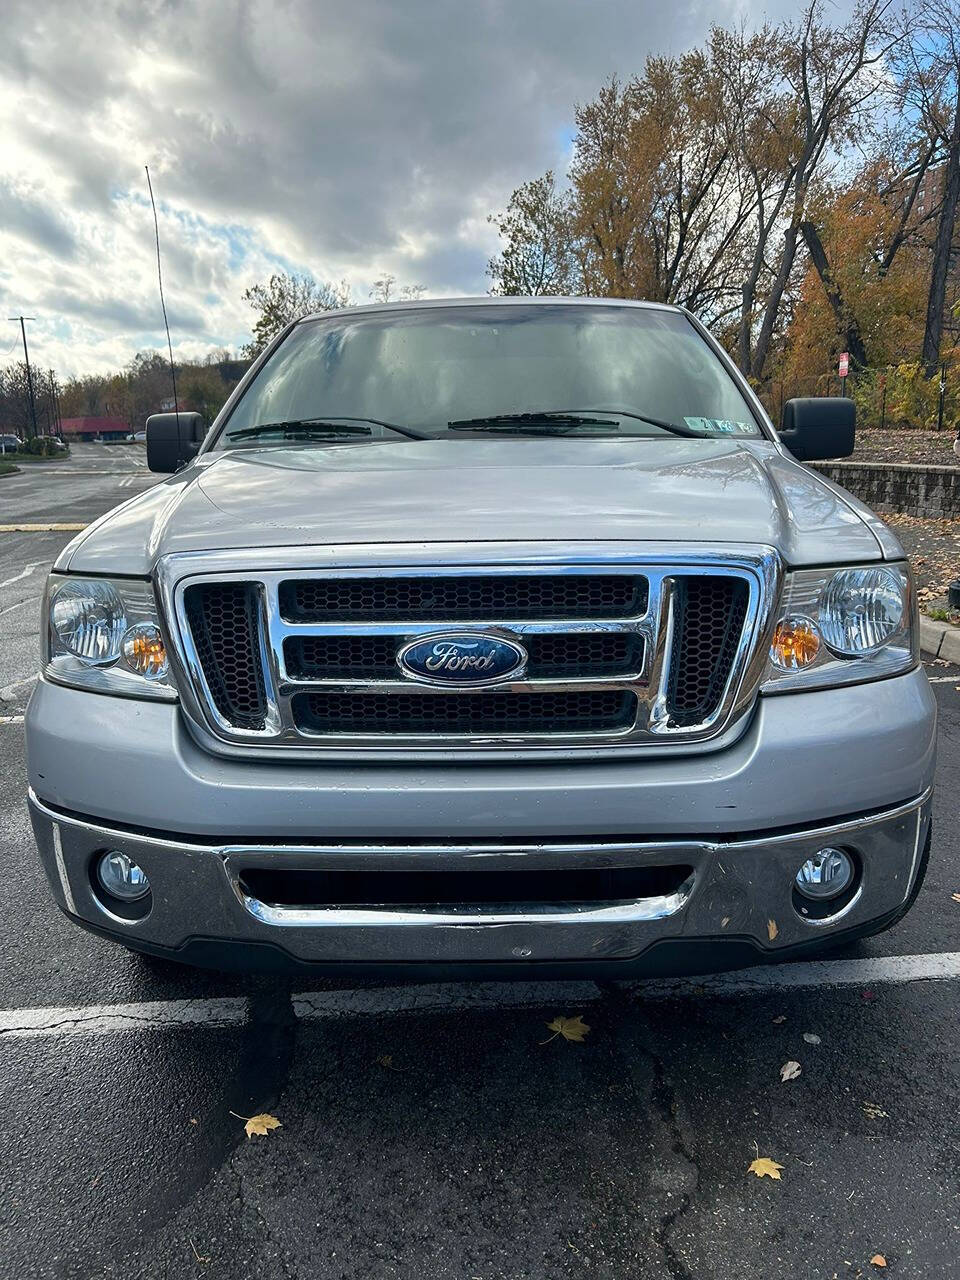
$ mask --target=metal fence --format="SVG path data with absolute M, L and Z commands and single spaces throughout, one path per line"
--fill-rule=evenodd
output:
M 760 393 L 761 400 L 775 422 L 780 423 L 785 400 L 800 396 L 849 396 L 856 403 L 858 427 L 869 428 L 917 429 L 956 432 L 960 427 L 960 366 L 942 363 L 938 377 L 927 379 L 921 365 L 914 363 L 871 368 L 851 366 L 847 378 L 840 378 L 836 372 L 808 378 L 775 378 Z

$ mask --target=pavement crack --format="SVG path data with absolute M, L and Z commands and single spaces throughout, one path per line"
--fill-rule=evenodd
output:
M 673 1235 L 677 1225 L 693 1206 L 694 1197 L 699 1189 L 700 1173 L 699 1166 L 681 1126 L 677 1096 L 664 1060 L 651 1045 L 651 1031 L 648 1023 L 645 1034 L 638 1042 L 637 1047 L 650 1063 L 653 1075 L 650 1097 L 664 1127 L 672 1152 L 690 1168 L 693 1177 L 692 1190 L 679 1192 L 678 1204 L 661 1214 L 654 1236 L 672 1280 L 697 1280 L 673 1244 Z M 607 1007 L 619 1024 L 642 1015 L 636 1003 L 617 983 L 597 982 Z
M 692 1168 L 694 1176 L 694 1194 L 699 1188 L 699 1167 L 695 1158 L 688 1148 L 679 1122 L 677 1100 L 663 1061 L 654 1050 L 645 1046 L 644 1051 L 650 1059 L 655 1074 L 651 1096 L 671 1137 L 673 1151 Z M 671 1238 L 674 1229 L 678 1222 L 692 1207 L 693 1197 L 689 1192 L 683 1192 L 676 1207 L 662 1214 L 655 1235 L 672 1280 L 696 1280 L 674 1247 Z

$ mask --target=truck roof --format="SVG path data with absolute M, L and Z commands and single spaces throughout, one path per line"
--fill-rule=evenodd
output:
M 459 307 L 529 305 L 545 305 L 614 306 L 628 308 L 641 308 L 683 313 L 685 309 L 675 305 L 642 300 L 633 300 L 605 297 L 539 295 L 535 296 L 498 296 L 483 295 L 474 297 L 442 298 L 415 300 L 400 300 L 393 302 L 366 304 L 311 313 L 301 318 L 300 323 L 334 315 L 345 315 Z

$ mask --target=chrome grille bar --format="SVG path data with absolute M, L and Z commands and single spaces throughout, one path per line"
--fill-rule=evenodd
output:
M 722 553 L 707 548 L 669 556 L 628 548 L 591 558 L 591 547 L 559 564 L 555 555 L 538 566 L 525 557 L 462 565 L 444 561 L 377 563 L 378 554 L 389 560 L 405 549 L 362 549 L 369 562 L 349 564 L 339 568 L 324 563 L 328 555 L 297 548 L 286 552 L 216 553 L 167 557 L 158 569 L 157 586 L 172 637 L 175 660 L 183 675 L 184 709 L 195 731 L 231 754 L 271 754 L 276 750 L 321 756 L 333 751 L 381 756 L 386 752 L 451 752 L 482 757 L 494 749 L 536 754 L 545 750 L 593 754 L 606 748 L 688 747 L 719 737 L 754 698 L 772 607 L 779 590 L 780 564 L 772 548 L 728 548 Z M 495 686 L 501 691 L 555 693 L 617 690 L 635 695 L 638 711 L 634 724 L 611 732 L 546 732 L 475 736 L 440 733 L 309 733 L 296 723 L 294 697 L 308 691 L 347 694 L 416 694 L 422 698 L 456 696 L 458 690 L 415 684 L 403 678 L 304 676 L 288 671 L 283 641 L 302 636 L 391 636 L 399 645 L 422 634 L 473 629 L 515 637 L 613 632 L 634 634 L 642 639 L 641 669 L 617 675 L 524 677 Z M 530 573 L 538 567 L 546 574 L 624 573 L 647 579 L 646 608 L 634 618 L 493 618 L 471 623 L 440 617 L 382 621 L 291 621 L 280 614 L 280 584 L 291 579 L 455 576 Z M 745 619 L 722 696 L 709 716 L 696 725 L 672 724 L 667 698 L 674 619 L 674 589 L 678 576 L 733 576 L 747 585 L 748 597 Z M 240 729 L 217 712 L 191 633 L 184 606 L 184 592 L 190 585 L 223 582 L 255 582 L 260 602 L 260 646 L 268 708 L 263 730 Z

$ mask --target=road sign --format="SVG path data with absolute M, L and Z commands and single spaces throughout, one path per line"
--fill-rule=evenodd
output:
M 845 378 L 848 376 L 849 368 L 849 352 L 843 352 L 839 358 L 839 378 Z

